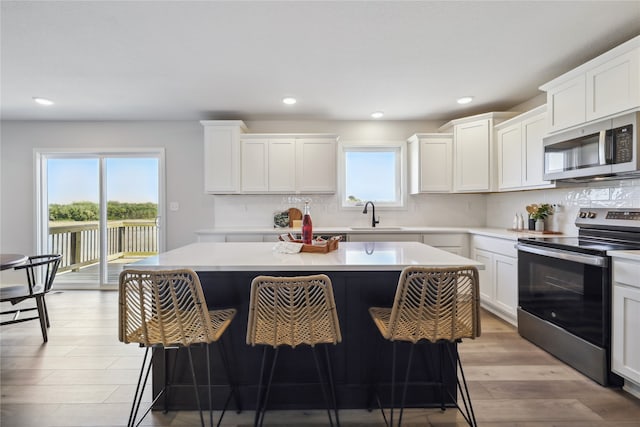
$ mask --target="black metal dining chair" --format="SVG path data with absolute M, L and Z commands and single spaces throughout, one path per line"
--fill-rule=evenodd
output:
M 0 312 L 0 316 L 12 315 L 12 319 L 0 322 L 0 325 L 14 324 L 37 319 L 40 321 L 41 329 L 44 343 L 48 341 L 48 337 L 47 330 L 50 326 L 50 322 L 45 299 L 45 295 L 50 291 L 61 261 L 62 256 L 57 254 L 42 255 L 30 256 L 25 263 L 14 267 L 15 270 L 25 270 L 27 280 L 26 284 L 14 285 L 0 288 L 0 303 L 5 302 L 9 302 L 13 306 L 31 299 L 35 300 L 35 306 L 20 307 Z M 31 311 L 37 311 L 37 316 L 21 317 L 24 312 L 29 312 Z

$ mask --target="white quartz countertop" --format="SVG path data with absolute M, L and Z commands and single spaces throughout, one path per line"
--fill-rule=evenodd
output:
M 418 242 L 340 242 L 338 250 L 327 253 L 309 253 L 305 252 L 290 254 L 281 253 L 274 251 L 275 242 L 229 242 L 225 243 L 201 242 L 187 245 L 125 266 L 134 269 L 164 269 L 189 268 L 198 271 L 372 271 L 399 271 L 408 266 L 412 265 L 449 267 L 454 266 L 475 266 L 483 270 L 483 264 Z
M 640 250 L 614 250 L 610 251 L 607 251 L 607 255 L 608 255 L 614 258 L 620 258 L 632 260 L 636 261 L 640 261 Z
M 369 227 L 365 226 L 359 227 L 337 226 L 331 226 L 329 227 L 313 227 L 313 234 L 362 234 L 381 233 L 385 234 L 402 233 L 467 233 L 469 228 L 463 227 L 432 227 L 410 226 L 383 226 Z M 273 234 L 277 235 L 285 233 L 299 233 L 302 231 L 298 228 L 251 227 L 222 227 L 216 228 L 195 230 L 197 235 L 217 234 Z
M 519 238 L 524 237 L 557 237 L 557 234 L 545 234 L 529 232 L 527 230 L 519 231 L 515 231 L 504 228 L 470 227 L 434 227 L 412 226 L 379 226 L 374 228 L 368 227 L 314 227 L 313 231 L 314 235 L 319 234 L 370 234 L 374 233 L 387 234 L 433 234 L 460 233 L 473 234 L 512 240 L 515 241 Z M 300 230 L 295 228 L 251 227 L 226 227 L 222 228 L 202 229 L 195 232 L 198 235 L 254 234 L 272 234 L 276 235 L 290 233 L 299 234 Z

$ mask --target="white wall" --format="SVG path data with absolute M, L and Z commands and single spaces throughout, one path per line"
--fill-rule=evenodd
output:
M 35 253 L 34 148 L 124 148 L 165 147 L 166 163 L 166 201 L 178 201 L 181 209 L 176 212 L 167 211 L 167 248 L 173 248 L 194 241 L 193 229 L 211 226 L 213 214 L 213 199 L 203 193 L 203 134 L 202 127 L 197 121 L 191 122 L 38 122 L 4 121 L 0 133 L 0 252 Z
M 34 253 L 35 249 L 34 179 L 33 156 L 35 148 L 63 148 L 164 147 L 166 151 L 166 201 L 179 203 L 180 208 L 177 212 L 167 211 L 167 250 L 195 241 L 194 231 L 205 228 L 231 226 L 271 226 L 274 212 L 281 211 L 293 206 L 302 207 L 304 199 L 311 198 L 315 226 L 366 225 L 371 218 L 358 212 L 339 210 L 336 195 L 296 196 L 212 196 L 203 194 L 203 129 L 198 122 L 32 122 L 8 121 L 0 124 L 0 252 Z M 547 202 L 560 204 L 563 208 L 551 218 L 549 228 L 575 234 L 573 220 L 579 207 L 640 207 L 640 180 L 624 180 L 555 189 L 485 195 L 481 194 L 421 195 L 409 196 L 408 210 L 376 211 L 381 217 L 381 225 L 470 226 L 510 227 L 515 212 L 523 212 L 526 204 Z M 434 132 L 442 123 L 424 122 L 320 122 L 248 121 L 250 132 L 319 132 L 336 133 L 346 140 L 403 140 L 415 132 Z
M 6 121 L 1 123 L 0 134 L 0 252 L 35 253 L 34 148 L 92 149 L 125 147 L 130 148 L 164 147 L 166 156 L 166 201 L 179 203 L 180 210 L 166 212 L 167 228 L 167 250 L 195 241 L 194 230 L 219 226 L 271 226 L 274 212 L 294 206 L 302 207 L 305 196 L 212 196 L 203 194 L 203 129 L 198 121 L 152 122 L 50 122 Z M 485 221 L 485 204 L 483 195 L 410 195 L 408 211 L 376 211 L 381 217 L 381 224 L 434 225 L 482 225 Z M 271 121 L 267 122 L 246 122 L 251 132 L 323 132 L 340 134 L 343 139 L 356 140 L 404 140 L 415 132 L 434 132 L 441 123 L 421 122 L 313 122 L 297 121 L 293 122 Z M 336 196 L 311 196 L 314 222 L 318 226 L 367 224 L 367 217 L 358 212 L 346 212 L 338 210 Z

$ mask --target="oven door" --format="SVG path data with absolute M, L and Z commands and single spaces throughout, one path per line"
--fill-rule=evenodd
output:
M 579 337 L 600 347 L 608 348 L 610 305 L 610 283 L 607 257 L 591 255 L 518 243 L 518 285 L 519 305 L 522 310 L 558 326 Z

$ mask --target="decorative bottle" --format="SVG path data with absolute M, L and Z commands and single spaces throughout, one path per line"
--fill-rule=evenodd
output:
M 519 230 L 523 230 L 524 228 L 524 219 L 522 215 L 523 214 L 518 214 L 518 225 L 517 229 Z
M 517 230 L 518 228 L 518 215 L 516 214 L 513 219 L 512 224 L 512 228 L 513 230 Z
M 309 206 L 308 200 L 305 204 L 303 217 L 302 224 L 302 242 L 305 244 L 312 244 L 312 223 Z

